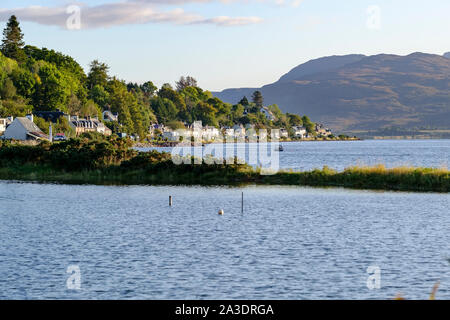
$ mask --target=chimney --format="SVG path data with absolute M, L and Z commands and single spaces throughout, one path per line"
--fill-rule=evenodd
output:
M 53 140 L 52 125 L 50 122 L 49 129 L 49 141 L 52 142 Z
M 34 115 L 33 114 L 29 114 L 25 116 L 32 122 L 34 122 Z

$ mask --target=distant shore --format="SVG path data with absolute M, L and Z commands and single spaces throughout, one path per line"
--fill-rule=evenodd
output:
M 135 142 L 133 147 L 138 148 L 154 148 L 164 147 L 187 146 L 195 146 L 195 143 L 178 142 L 163 141 L 159 142 Z M 321 142 L 342 141 L 359 141 L 363 140 L 359 138 L 335 139 L 333 139 L 315 138 L 317 139 L 310 138 L 312 139 L 290 140 L 283 140 L 278 142 L 281 144 L 285 143 L 298 142 Z M 201 143 L 203 145 L 218 143 L 225 143 L 223 142 L 206 141 Z M 251 142 L 245 141 L 246 144 L 251 143 L 255 142 Z M 272 143 L 269 140 L 268 143 Z

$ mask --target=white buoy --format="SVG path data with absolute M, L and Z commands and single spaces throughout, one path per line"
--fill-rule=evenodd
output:
M 220 215 L 224 215 L 224 210 L 220 209 L 218 213 Z

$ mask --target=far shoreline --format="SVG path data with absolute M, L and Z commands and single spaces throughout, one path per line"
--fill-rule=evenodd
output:
M 172 142 L 166 141 L 159 144 L 151 143 L 139 142 L 135 142 L 133 145 L 134 148 L 172 148 L 178 146 L 183 147 L 187 147 L 202 146 L 214 144 L 227 144 L 226 140 L 221 142 L 215 141 L 198 143 L 197 145 L 194 143 Z M 313 139 L 291 140 L 279 141 L 278 143 L 282 144 L 286 143 L 303 142 L 339 142 L 350 141 L 348 142 L 362 141 L 367 139 L 355 138 L 349 138 L 347 139 Z M 239 143 L 252 144 L 257 143 L 261 142 L 248 142 L 250 141 L 240 142 L 234 141 L 233 144 Z M 277 142 L 267 141 L 267 143 L 275 143 Z

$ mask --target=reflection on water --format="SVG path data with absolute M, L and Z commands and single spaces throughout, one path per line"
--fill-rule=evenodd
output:
M 400 292 L 408 298 L 427 298 L 436 279 L 442 280 L 437 298 L 450 298 L 450 264 L 446 261 L 449 256 L 450 194 L 399 193 L 292 187 L 249 187 L 244 189 L 191 187 L 115 187 L 24 184 L 0 182 L 0 299 L 40 298 L 140 299 L 390 299 Z M 66 288 L 68 265 L 79 265 L 81 273 L 81 291 L 71 291 Z M 366 285 L 368 266 L 379 266 L 381 270 L 381 290 L 369 290 Z M 241 213 L 241 190 L 244 194 L 245 213 Z M 173 195 L 173 208 L 168 206 L 168 196 Z M 222 216 L 216 214 L 220 208 L 226 213 Z

